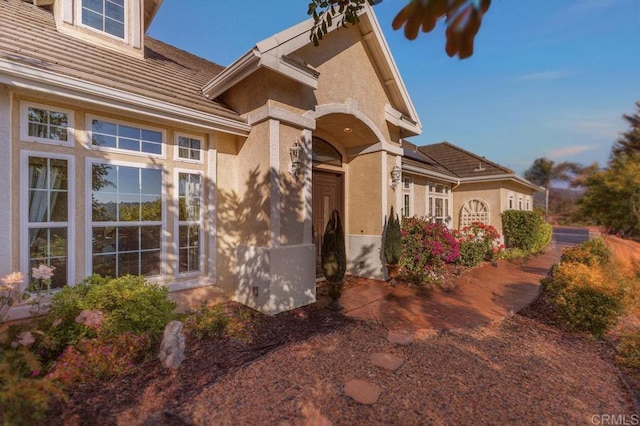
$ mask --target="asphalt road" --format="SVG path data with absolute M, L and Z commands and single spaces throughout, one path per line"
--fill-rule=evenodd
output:
M 566 227 L 554 227 L 553 234 L 553 239 L 556 243 L 566 245 L 574 245 L 579 244 L 584 241 L 589 239 L 589 232 L 588 228 Z

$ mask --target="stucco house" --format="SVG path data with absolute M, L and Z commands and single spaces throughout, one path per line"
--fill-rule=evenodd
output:
M 0 170 L 0 192 L 3 197 L 0 218 L 0 275 L 19 270 L 28 276 L 32 266 L 45 262 L 56 267 L 53 286 L 72 285 L 93 273 L 107 275 L 142 274 L 175 292 L 191 289 L 212 289 L 270 315 L 314 302 L 318 259 L 322 233 L 331 209 L 341 210 L 346 233 L 349 273 L 376 278 L 386 276 L 380 250 L 384 219 L 391 205 L 417 215 L 431 214 L 456 226 L 472 217 L 497 223 L 497 212 L 516 205 L 535 189 L 506 168 L 478 159 L 482 175 L 448 161 L 458 148 L 445 143 L 413 150 L 403 140 L 421 133 L 421 124 L 372 9 L 367 5 L 357 26 L 330 32 L 318 48 L 309 42 L 309 20 L 260 42 L 226 68 L 144 35 L 162 0 L 7 0 L 0 2 Z M 465 214 L 459 214 L 472 199 L 486 202 L 487 215 L 472 203 Z M 18 309 L 11 313 L 13 319 L 25 314 Z

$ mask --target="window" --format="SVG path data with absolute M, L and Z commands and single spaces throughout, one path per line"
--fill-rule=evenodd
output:
M 196 162 L 201 163 L 203 162 L 202 147 L 202 139 L 199 138 L 181 135 L 177 135 L 176 152 L 176 158 L 178 159 Z
M 128 274 L 154 276 L 161 275 L 161 228 L 163 224 L 162 187 L 162 170 L 153 168 L 147 168 L 90 161 L 91 203 L 90 223 L 91 227 L 91 271 L 102 275 L 116 277 Z
M 527 211 L 531 210 L 530 205 L 530 199 L 528 196 L 526 199 L 526 210 L 529 210 Z
M 473 199 L 465 203 L 461 209 L 460 214 L 460 227 L 470 226 L 473 222 L 478 222 L 489 225 L 489 209 L 488 205 L 483 200 Z
M 326 141 L 320 138 L 314 136 L 312 139 L 312 159 L 313 163 L 331 165 L 339 167 L 343 166 L 342 165 L 342 156 L 339 151 Z
M 523 201 L 522 197 L 519 197 L 518 202 L 518 209 L 521 210 L 523 209 Z
M 435 223 L 444 224 L 448 224 L 450 221 L 449 198 L 449 186 L 440 184 L 436 184 L 429 182 L 428 185 L 428 215 Z
M 410 217 L 410 194 L 404 194 L 404 203 L 403 216 L 406 217 Z
M 409 189 L 410 189 L 411 182 L 411 178 L 410 177 L 406 177 L 404 178 L 403 179 L 403 188 L 408 190 Z
M 92 145 L 99 148 L 113 149 L 152 155 L 157 156 L 163 155 L 163 133 L 160 131 L 148 129 L 96 119 L 91 119 L 92 141 Z
M 70 208 L 73 204 L 72 194 L 73 158 L 65 156 L 50 156 L 46 154 L 22 152 L 23 176 L 23 183 L 22 198 L 23 214 L 26 224 L 23 228 L 23 253 L 25 253 L 23 268 L 27 276 L 31 276 L 31 268 L 44 264 L 55 267 L 54 274 L 52 278 L 52 288 L 61 288 L 69 282 L 69 258 L 72 258 L 71 229 Z
M 125 31 L 125 0 L 82 0 L 81 13 L 82 24 L 113 36 L 124 39 Z
M 178 264 L 179 262 L 178 271 L 180 274 L 192 272 L 197 272 L 201 270 L 201 213 L 202 177 L 199 173 L 177 172 L 178 184 L 177 183 L 178 198 Z
M 509 195 L 509 209 L 513 209 L 514 208 L 513 203 L 514 205 L 514 197 L 513 195 Z
M 48 143 L 64 145 L 73 145 L 73 113 L 68 110 L 40 105 L 22 103 L 21 131 L 21 139 L 27 141 Z

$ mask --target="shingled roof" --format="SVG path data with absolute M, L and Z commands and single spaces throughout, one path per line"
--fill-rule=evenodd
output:
M 456 175 L 441 165 L 434 159 L 422 152 L 420 150 L 417 146 L 407 141 L 402 141 L 403 155 L 403 164 L 417 166 L 430 172 L 434 172 L 451 178 L 456 179 Z
M 516 173 L 512 170 L 463 149 L 448 142 L 439 143 L 424 146 L 417 148 L 420 152 L 434 160 L 451 173 L 460 178 L 486 177 L 505 174 L 512 175 Z
M 1 0 L 0 5 L 0 59 L 42 69 L 62 75 L 156 100 L 242 122 L 238 114 L 223 104 L 207 99 L 202 92 L 203 86 L 222 71 L 224 67 L 146 36 L 144 58 L 139 58 L 101 47 L 57 31 L 52 12 L 21 0 Z

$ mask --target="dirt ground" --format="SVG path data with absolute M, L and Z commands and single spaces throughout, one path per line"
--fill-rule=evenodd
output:
M 71 388 L 69 404 L 59 407 L 47 420 L 47 424 L 326 424 L 351 424 L 536 423 L 589 424 L 592 415 L 611 413 L 631 416 L 637 413 L 638 396 L 630 392 L 620 370 L 614 364 L 615 351 L 610 344 L 563 330 L 556 322 L 553 310 L 541 298 L 520 313 L 480 328 L 416 333 L 416 341 L 406 346 L 393 345 L 387 339 L 387 330 L 378 323 L 353 320 L 315 305 L 270 317 L 254 314 L 245 338 L 193 339 L 187 336 L 186 361 L 176 370 L 166 370 L 153 358 L 130 374 L 95 385 L 84 384 Z M 351 378 L 364 379 L 379 386 L 383 393 L 374 405 L 360 405 L 344 394 L 344 383 Z M 622 261 L 621 268 L 636 268 L 640 263 L 640 245 L 607 236 L 607 243 Z M 392 354 L 402 359 L 405 363 L 393 373 L 371 365 L 369 355 L 376 352 Z M 242 310 L 247 308 L 231 303 L 227 309 Z

